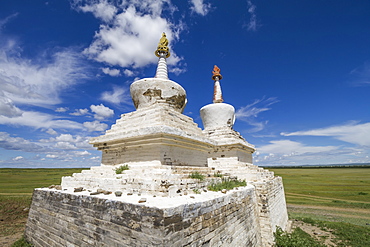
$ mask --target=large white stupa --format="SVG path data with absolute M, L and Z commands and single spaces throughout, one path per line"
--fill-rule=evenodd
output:
M 236 117 L 233 105 L 223 103 L 220 81 L 222 77 L 219 69 L 216 65 L 213 72 L 214 88 L 214 96 L 213 103 L 202 107 L 200 111 L 204 127 L 202 131 L 192 119 L 182 113 L 187 102 L 185 89 L 168 78 L 166 59 L 170 56 L 167 37 L 163 34 L 155 54 L 159 59 L 155 77 L 137 80 L 131 84 L 130 91 L 136 110 L 122 115 L 105 134 L 91 139 L 90 143 L 102 151 L 102 165 L 62 178 L 61 186 L 35 189 L 25 234 L 27 239 L 36 246 L 272 246 L 274 241 L 273 234 L 277 226 L 286 229 L 288 221 L 284 191 L 281 178 L 266 170 L 252 164 L 252 154 L 256 149 L 232 128 Z M 223 179 L 245 180 L 247 186 L 215 192 L 208 189 L 209 185 L 221 183 Z M 123 166 L 126 170 L 118 172 Z

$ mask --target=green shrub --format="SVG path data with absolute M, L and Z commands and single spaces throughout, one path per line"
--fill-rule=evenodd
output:
M 320 242 L 311 237 L 308 233 L 304 232 L 301 228 L 298 227 L 294 229 L 295 230 L 291 233 L 287 233 L 283 231 L 280 227 L 277 227 L 276 231 L 274 234 L 276 243 L 275 247 L 325 247 L 325 245 L 320 243 Z
M 244 180 L 235 180 L 227 179 L 223 178 L 221 183 L 214 183 L 208 186 L 208 189 L 211 191 L 220 191 L 224 189 L 230 190 L 236 187 L 246 186 L 246 181 Z
M 121 174 L 124 172 L 122 171 L 129 170 L 129 168 L 127 164 L 125 165 L 123 165 L 118 168 L 114 171 L 116 171 L 116 174 Z
M 23 237 L 21 238 L 12 244 L 11 247 L 32 247 L 33 245 L 27 242 L 25 238 Z
M 194 172 L 190 174 L 189 177 L 190 178 L 195 179 L 204 180 L 205 176 L 206 175 L 201 174 L 198 172 Z

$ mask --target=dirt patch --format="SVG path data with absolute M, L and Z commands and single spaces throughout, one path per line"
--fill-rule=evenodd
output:
M 22 237 L 23 233 L 23 230 L 22 232 L 18 232 L 8 236 L 0 237 L 0 246 L 5 247 L 11 247 L 13 243 L 20 239 Z
M 337 246 L 333 241 L 336 237 L 332 234 L 330 230 L 329 231 L 325 231 L 316 226 L 297 220 L 294 220 L 292 223 L 291 233 L 295 228 L 299 227 L 300 228 L 314 238 L 324 243 L 326 246 L 335 247 Z

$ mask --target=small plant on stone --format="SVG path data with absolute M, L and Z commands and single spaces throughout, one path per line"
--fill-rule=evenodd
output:
M 236 187 L 239 187 L 246 186 L 246 181 L 244 180 L 231 179 L 227 179 L 223 178 L 221 183 L 214 183 L 208 186 L 208 189 L 211 191 L 220 191 L 224 189 L 228 190 L 232 189 Z
M 121 174 L 124 172 L 122 171 L 129 170 L 129 168 L 127 164 L 125 165 L 123 165 L 118 168 L 115 170 L 116 174 Z
M 190 174 L 189 177 L 190 178 L 195 179 L 204 180 L 205 176 L 206 175 L 201 174 L 198 172 L 194 172 Z
M 214 177 L 218 177 L 222 178 L 223 176 L 223 174 L 222 173 L 218 171 L 217 173 L 214 173 Z
M 193 192 L 196 194 L 201 194 L 201 191 L 198 189 L 193 189 Z

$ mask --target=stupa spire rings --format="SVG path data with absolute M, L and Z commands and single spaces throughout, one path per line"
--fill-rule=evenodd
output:
M 213 74 L 212 79 L 216 81 L 216 80 L 220 80 L 222 79 L 222 75 L 220 73 L 220 68 L 216 65 L 214 65 L 214 68 L 212 72 Z
M 155 52 L 155 55 L 158 57 L 163 57 L 168 58 L 170 55 L 170 53 L 168 45 L 169 43 L 167 37 L 166 39 L 166 35 L 163 31 L 162 36 L 158 44 L 157 49 Z

